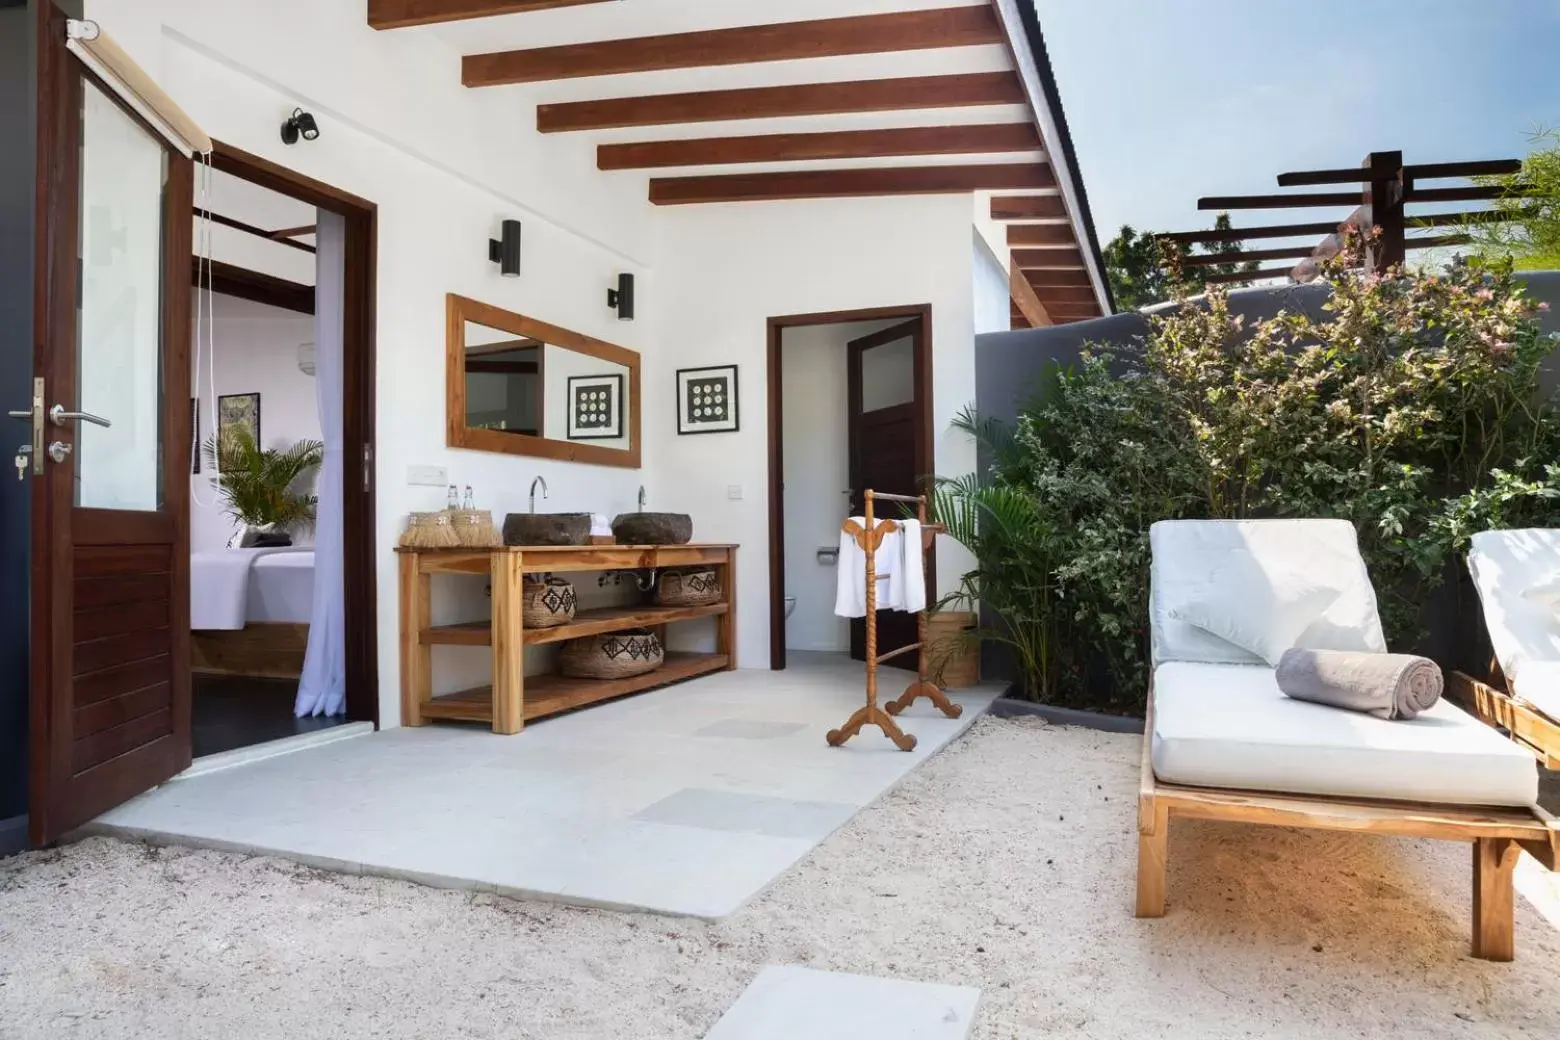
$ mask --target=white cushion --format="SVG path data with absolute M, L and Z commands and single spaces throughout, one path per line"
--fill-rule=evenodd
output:
M 1307 574 L 1269 560 L 1264 561 L 1245 551 L 1230 551 L 1215 570 L 1201 596 L 1171 607 L 1170 617 L 1191 624 L 1259 657 L 1274 668 L 1282 656 L 1340 595 L 1340 589 L 1319 582 Z
M 1528 806 L 1537 803 L 1538 773 L 1534 756 L 1444 699 L 1414 720 L 1391 720 L 1288 698 L 1279 691 L 1273 670 L 1264 666 L 1169 662 L 1154 671 L 1154 718 L 1151 755 L 1155 775 L 1163 781 L 1187 785 L 1329 796 L 1472 805 Z
M 1194 603 L 1225 599 L 1237 614 L 1243 603 L 1241 590 L 1228 588 L 1219 576 L 1234 552 L 1247 553 L 1268 567 L 1305 573 L 1314 582 L 1340 591 L 1329 607 L 1294 640 L 1292 645 L 1310 649 L 1387 651 L 1373 592 L 1352 525 L 1342 520 L 1260 520 L 1252 521 L 1161 521 L 1151 526 L 1151 589 L 1150 620 L 1154 663 L 1177 661 L 1241 664 L 1261 664 L 1262 657 L 1172 615 Z
M 1532 662 L 1560 662 L 1560 611 L 1540 601 L 1542 589 L 1560 569 L 1560 531 L 1545 528 L 1479 532 L 1473 536 L 1467 563 L 1480 599 L 1494 655 L 1516 692 L 1550 714 L 1555 714 L 1531 696 L 1541 692 L 1539 682 L 1523 683 L 1521 678 Z

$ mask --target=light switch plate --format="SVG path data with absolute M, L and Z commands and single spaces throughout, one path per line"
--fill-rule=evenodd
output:
M 741 485 L 728 485 L 728 499 L 734 501 L 742 501 L 744 492 Z
M 409 465 L 407 469 L 407 484 L 411 486 L 446 487 L 448 483 L 448 473 L 446 468 L 437 466 Z

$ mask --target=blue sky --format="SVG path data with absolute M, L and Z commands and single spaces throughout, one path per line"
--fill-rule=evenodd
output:
M 1159 232 L 1209 227 L 1214 215 L 1195 210 L 1198 196 L 1274 192 L 1280 171 L 1353 166 L 1372 150 L 1402 149 L 1408 163 L 1525 156 L 1528 130 L 1536 124 L 1560 127 L 1560 0 L 1036 0 L 1102 244 L 1125 223 Z M 1322 219 L 1335 213 L 1288 210 L 1233 213 L 1236 225 Z

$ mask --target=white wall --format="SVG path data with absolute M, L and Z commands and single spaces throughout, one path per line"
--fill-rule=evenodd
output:
M 741 543 L 739 587 L 757 592 L 742 596 L 738 620 L 740 664 L 752 668 L 767 667 L 769 623 L 766 374 L 768 316 L 932 304 L 933 396 L 936 467 L 941 475 L 963 475 L 975 466 L 974 447 L 967 437 L 948 428 L 951 417 L 974 400 L 973 313 L 969 197 L 956 195 L 680 207 L 664 217 L 663 266 L 652 294 L 662 317 L 661 350 L 647 360 L 646 441 L 652 503 L 693 514 L 697 538 Z M 727 434 L 676 436 L 671 394 L 675 368 L 738 363 L 741 430 Z M 969 564 L 961 549 L 942 538 L 938 550 L 938 584 L 948 592 Z
M 838 567 L 818 562 L 819 548 L 837 548 L 840 523 L 848 508 L 849 470 L 847 444 L 847 343 L 898 321 L 798 326 L 782 330 L 782 378 L 785 562 L 786 595 L 796 596 L 797 606 L 786 626 L 786 648 L 796 650 L 835 652 L 849 649 L 849 622 L 833 614 Z
M 192 389 L 199 402 L 201 444 L 217 431 L 214 395 L 261 393 L 261 446 L 283 450 L 303 439 L 321 439 L 315 379 L 301 371 L 298 362 L 299 345 L 315 339 L 313 316 L 214 294 L 210 323 L 203 319 L 191 342 L 201 344 L 198 356 L 192 348 Z M 213 484 L 213 468 L 203 456 L 201 475 L 191 475 L 191 551 L 218 550 L 227 544 L 236 526 L 223 510 Z M 299 545 L 312 543 L 312 531 L 294 533 Z
M 987 239 L 977 231 L 973 239 L 974 310 L 975 330 L 977 334 L 1010 330 L 1012 325 L 1011 283 L 1008 269 L 992 250 Z

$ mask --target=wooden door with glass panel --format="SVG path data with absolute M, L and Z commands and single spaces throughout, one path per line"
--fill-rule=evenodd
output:
M 42 156 L 38 283 L 44 304 L 36 324 L 34 397 L 10 406 L 32 434 L 18 455 L 18 477 L 32 482 L 32 739 L 30 837 L 43 844 L 185 768 L 191 762 L 188 613 L 189 367 L 192 165 L 66 50 L 63 17 L 45 41 L 40 109 Z

